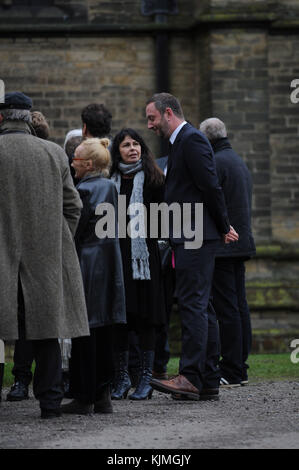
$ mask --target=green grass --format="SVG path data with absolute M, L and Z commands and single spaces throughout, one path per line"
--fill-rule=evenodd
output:
M 248 373 L 249 375 L 249 380 L 253 382 L 281 380 L 299 380 L 299 363 L 295 364 L 290 361 L 290 354 L 284 353 L 286 354 L 254 354 L 250 356 L 248 361 L 249 367 Z M 13 377 L 11 371 L 14 364 L 10 362 L 5 365 L 4 386 L 9 387 L 13 382 Z M 175 375 L 178 373 L 179 358 L 175 357 L 176 358 L 171 358 L 168 364 L 168 373 L 170 376 Z
M 290 354 L 284 353 L 286 354 L 254 354 L 250 356 L 248 362 L 249 368 L 248 373 L 250 381 L 254 382 L 280 380 L 299 380 L 299 363 L 295 364 L 290 361 Z M 168 365 L 168 375 L 176 375 L 178 371 L 179 358 L 171 358 Z

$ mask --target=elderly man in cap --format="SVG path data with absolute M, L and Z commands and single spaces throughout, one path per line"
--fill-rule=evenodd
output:
M 60 416 L 60 404 L 63 397 L 62 383 L 61 357 L 58 338 L 69 338 L 89 335 L 89 329 L 81 273 L 73 238 L 80 215 L 82 205 L 71 178 L 67 157 L 62 149 L 54 143 L 40 139 L 31 134 L 30 125 L 32 100 L 22 93 L 14 92 L 5 94 L 5 103 L 0 104 L 0 163 L 1 167 L 0 182 L 0 281 L 0 338 L 6 340 L 22 339 L 31 340 L 36 364 L 33 386 L 34 395 L 40 401 L 41 418 L 54 418 Z

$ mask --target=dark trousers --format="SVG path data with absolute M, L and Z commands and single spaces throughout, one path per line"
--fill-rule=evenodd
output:
M 132 358 L 130 362 L 130 368 L 133 368 L 135 366 L 140 365 L 140 351 L 155 350 L 156 333 L 156 329 L 153 325 L 141 322 L 139 322 L 134 324 L 134 326 L 128 326 L 127 324 L 117 325 L 115 328 L 115 344 L 114 348 L 115 352 L 120 352 L 127 351 L 133 348 Z
M 105 386 L 111 384 L 114 376 L 113 349 L 113 327 L 107 325 L 106 327 L 90 328 L 90 336 L 79 337 L 72 340 L 72 350 L 70 362 L 70 393 L 76 399 L 85 404 L 93 404 L 97 402 Z
M 156 334 L 155 356 L 154 363 L 154 372 L 166 372 L 168 363 L 170 356 L 170 351 L 168 338 L 169 336 L 169 327 L 170 319 L 173 303 L 173 299 L 175 288 L 175 270 L 170 266 L 163 274 L 163 283 L 165 300 L 166 314 L 166 324 L 157 329 Z
M 222 376 L 232 383 L 238 383 L 242 380 L 247 380 L 247 370 L 248 366 L 246 362 L 251 349 L 252 334 L 249 308 L 246 300 L 245 277 L 245 265 L 243 260 L 238 258 L 216 258 L 213 282 L 213 302 L 219 323 L 221 348 L 221 355 L 220 368 Z
M 182 331 L 182 348 L 179 369 L 179 373 L 184 376 L 196 387 L 200 390 L 204 388 L 218 388 L 220 378 L 218 365 L 219 353 L 219 335 L 215 312 L 209 305 L 214 267 L 215 251 L 219 243 L 217 240 L 204 242 L 200 249 L 185 249 L 183 245 L 174 245 L 175 258 L 176 288 Z
M 50 410 L 59 408 L 63 397 L 62 380 L 61 355 L 58 339 L 45 339 L 41 340 L 34 340 L 30 341 L 32 348 L 33 355 L 36 365 L 33 380 L 33 388 L 34 396 L 39 400 L 41 409 L 46 409 Z M 23 294 L 20 286 L 19 285 L 18 304 L 18 320 L 19 336 L 20 340 L 26 342 L 25 310 Z
M 32 373 L 31 371 L 34 358 L 33 348 L 32 341 L 20 339 L 15 341 L 14 358 L 13 356 L 14 365 L 12 370 L 12 374 L 13 374 L 15 378 L 15 382 L 19 381 L 23 383 L 28 386 L 32 380 Z
M 168 363 L 170 356 L 170 351 L 168 337 L 169 323 L 166 324 L 168 325 L 164 325 L 158 330 L 157 334 L 155 347 L 154 366 L 154 371 L 159 373 L 166 372 Z

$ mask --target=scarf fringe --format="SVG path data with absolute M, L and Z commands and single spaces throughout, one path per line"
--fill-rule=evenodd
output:
M 149 254 L 145 238 L 138 237 L 131 239 L 131 243 L 132 271 L 134 280 L 150 280 L 151 278 L 149 264 Z M 134 204 L 139 203 L 143 204 L 143 196 L 144 174 L 143 170 L 136 172 L 134 177 L 133 188 L 130 200 L 130 204 Z M 121 177 L 120 173 L 115 173 L 117 174 L 112 175 L 111 180 L 115 183 L 118 193 L 120 193 Z M 145 224 L 144 217 L 144 213 L 142 217 L 143 221 L 143 224 Z
M 132 263 L 133 277 L 134 280 L 149 280 L 151 279 L 149 267 L 147 260 L 141 259 L 132 259 Z
M 71 356 L 72 343 L 71 339 L 59 339 L 60 349 L 61 349 L 62 363 L 62 369 L 64 370 L 68 370 L 69 366 L 69 360 Z

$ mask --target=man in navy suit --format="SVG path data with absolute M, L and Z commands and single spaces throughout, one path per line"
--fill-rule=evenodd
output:
M 191 226 L 195 233 L 202 229 L 203 241 L 200 247 L 191 243 L 192 249 L 186 244 L 187 238 L 185 232 L 178 235 L 170 224 L 170 238 L 175 254 L 176 288 L 182 328 L 182 349 L 178 376 L 170 380 L 151 379 L 153 388 L 166 393 L 170 393 L 183 399 L 204 399 L 218 393 L 220 379 L 218 366 L 219 340 L 216 327 L 216 316 L 208 307 L 211 290 L 216 250 L 222 238 L 225 243 L 238 240 L 238 235 L 230 225 L 223 194 L 218 182 L 214 154 L 208 139 L 199 131 L 185 121 L 181 106 L 177 98 L 167 93 L 160 93 L 155 95 L 147 102 L 146 115 L 149 129 L 169 140 L 170 146 L 165 187 L 165 202 L 169 205 L 177 202 L 183 212 L 183 203 L 191 203 Z M 203 203 L 202 227 L 197 227 L 196 203 Z

